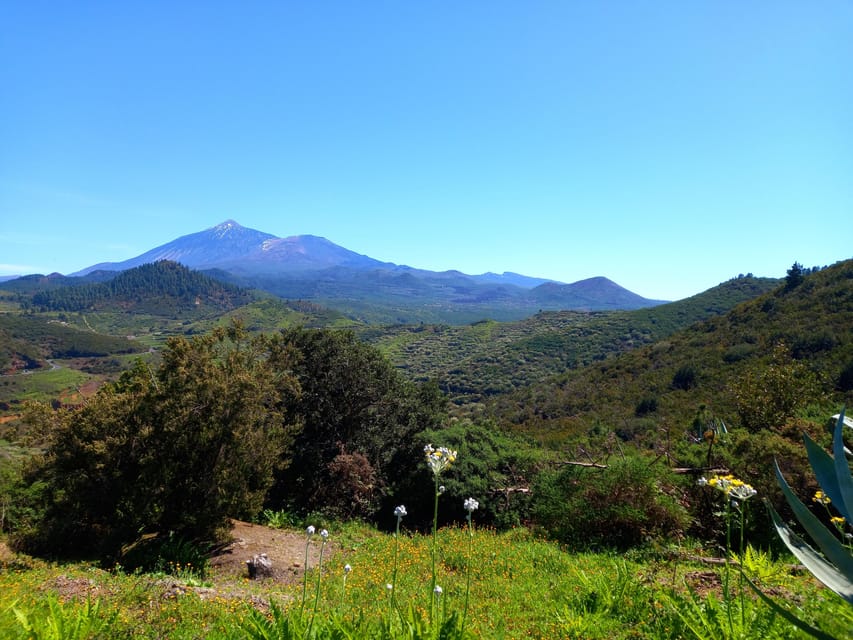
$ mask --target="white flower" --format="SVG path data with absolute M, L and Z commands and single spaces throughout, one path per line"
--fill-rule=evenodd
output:
M 443 592 L 442 587 L 438 585 L 436 585 L 434 589 L 434 593 L 438 596 L 440 596 Z
M 320 535 L 324 542 L 328 539 L 329 535 L 328 531 L 325 529 L 320 530 Z
M 702 478 L 701 476 L 697 482 L 698 486 L 703 486 L 703 487 L 708 485 L 708 480 L 703 476 Z
M 465 499 L 463 505 L 465 510 L 469 512 L 469 514 L 478 509 L 479 504 L 478 501 L 471 497 Z
M 345 564 L 344 568 L 344 572 L 347 573 L 351 572 L 352 570 L 352 568 L 350 564 Z
M 406 509 L 404 505 L 400 505 L 395 508 L 394 513 L 394 514 L 398 519 L 403 517 L 407 515 L 407 513 Z
M 315 528 L 313 525 L 309 525 L 306 529 L 307 536 L 309 537 L 313 536 L 315 532 Z
M 440 485 L 438 489 L 439 494 L 442 494 L 446 491 L 446 487 L 444 485 Z
M 427 463 L 434 475 L 438 476 L 444 469 L 456 460 L 457 452 L 444 447 L 434 448 L 431 444 L 427 444 L 424 448 Z
M 390 591 L 393 590 L 393 585 L 389 583 L 387 583 L 386 586 L 386 590 Z
M 749 484 L 743 484 L 734 486 L 729 489 L 729 495 L 737 500 L 744 501 L 756 495 L 757 491 Z

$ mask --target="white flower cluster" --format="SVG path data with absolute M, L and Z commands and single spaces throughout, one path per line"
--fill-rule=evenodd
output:
M 464 508 L 469 514 L 478 509 L 479 505 L 478 501 L 471 497 L 465 499 L 463 504 Z
M 716 475 L 708 479 L 701 477 L 697 483 L 701 486 L 710 486 L 724 493 L 728 497 L 740 501 L 744 501 L 756 495 L 757 491 L 750 485 L 736 478 L 732 475 Z
M 438 476 L 441 472 L 456 460 L 457 452 L 444 447 L 434 448 L 431 444 L 427 444 L 424 449 L 427 463 L 434 475 Z
M 396 507 L 394 511 L 394 515 L 399 519 L 400 519 L 408 514 L 404 505 L 400 505 Z

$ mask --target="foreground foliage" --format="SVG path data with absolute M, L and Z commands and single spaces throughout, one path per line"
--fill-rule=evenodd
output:
M 331 543 L 338 548 L 323 565 L 322 576 L 313 567 L 308 574 L 309 594 L 304 609 L 300 608 L 302 585 L 228 580 L 212 571 L 204 588 L 172 576 L 110 572 L 83 565 L 55 565 L 21 556 L 0 563 L 0 638 L 27 638 L 21 620 L 83 620 L 82 625 L 105 621 L 109 638 L 238 640 L 244 638 L 463 638 L 459 622 L 465 602 L 469 531 L 462 527 L 439 530 L 437 579 L 443 590 L 439 615 L 432 625 L 428 619 L 432 536 L 402 532 L 398 540 L 399 561 L 394 591 L 402 613 L 389 628 L 387 583 L 391 582 L 395 537 L 361 526 L 332 527 Z M 502 533 L 476 529 L 473 534 L 470 593 L 465 634 L 482 638 L 606 638 L 612 640 L 635 638 L 798 638 L 799 631 L 748 593 L 727 603 L 720 592 L 720 570 L 683 560 L 681 554 L 570 554 L 522 529 Z M 847 630 L 836 623 L 840 601 L 803 574 L 791 574 L 788 563 L 765 560 L 766 581 L 804 616 L 817 621 L 832 635 L 842 638 Z M 734 607 L 735 635 L 728 634 L 727 609 Z M 315 609 L 312 591 L 319 584 L 319 598 Z M 102 637 L 95 632 L 80 638 Z

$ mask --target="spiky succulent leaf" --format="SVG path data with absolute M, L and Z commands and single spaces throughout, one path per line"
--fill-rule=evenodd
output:
M 831 503 L 848 522 L 853 522 L 851 517 L 845 506 L 841 488 L 838 483 L 836 467 L 833 457 L 811 439 L 808 435 L 804 433 L 804 439 L 809 461 L 818 482 L 826 496 L 830 499 Z
M 747 583 L 763 601 L 786 620 L 813 637 L 823 640 L 836 640 L 834 637 L 809 624 L 778 604 L 759 589 L 748 576 L 743 576 Z
M 836 472 L 836 478 L 841 496 L 840 502 L 847 513 L 842 513 L 849 523 L 853 521 L 849 514 L 853 513 L 853 478 L 844 450 L 843 437 L 844 415 L 845 411 L 842 409 L 835 427 L 833 439 L 833 449 L 834 461 Z M 841 507 L 837 503 L 836 507 L 841 511 Z
M 835 567 L 848 582 L 851 595 L 853 595 L 853 556 L 848 549 L 839 542 L 834 533 L 827 528 L 797 497 L 793 492 L 780 471 L 778 464 L 774 461 L 775 470 L 778 483 L 788 503 L 791 507 L 797 519 L 826 557 L 826 561 Z M 779 517 L 771 507 L 771 516 L 774 516 L 774 523 Z M 811 570 L 810 564 L 803 559 L 803 564 Z M 787 545 L 786 536 L 782 536 Z M 780 524 L 788 528 L 779 520 Z M 788 545 L 795 554 L 795 550 Z
M 853 605 L 853 581 L 817 552 L 796 534 L 783 522 L 778 514 L 768 502 L 767 506 L 777 533 L 788 548 L 818 580 L 849 603 Z

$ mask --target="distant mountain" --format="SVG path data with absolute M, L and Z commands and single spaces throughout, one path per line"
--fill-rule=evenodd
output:
M 243 276 L 315 271 L 336 267 L 367 269 L 393 265 L 375 260 L 348 250 L 318 236 L 306 235 L 279 238 L 270 234 L 243 227 L 231 219 L 207 230 L 184 236 L 126 261 L 115 263 L 99 263 L 71 275 L 82 276 L 97 270 L 120 271 L 161 260 L 175 261 L 197 270 L 217 269 Z
M 547 283 L 537 286 L 531 293 L 532 298 L 539 301 L 544 305 L 555 303 L 564 305 L 570 303 L 569 308 L 579 310 L 636 309 L 664 303 L 664 301 L 650 301 L 621 287 L 605 277 L 595 277 L 569 284 Z
M 163 260 L 173 261 L 243 288 L 256 288 L 286 299 L 309 300 L 342 312 L 359 321 L 385 324 L 394 323 L 441 322 L 461 324 L 487 318 L 498 320 L 518 320 L 542 310 L 597 310 L 634 309 L 654 306 L 663 302 L 641 297 L 602 277 L 566 284 L 514 273 L 469 275 L 456 271 L 435 272 L 377 260 L 341 247 L 322 237 L 305 235 L 282 238 L 244 227 L 231 219 L 212 228 L 182 237 L 123 262 L 95 264 L 71 275 L 89 278 L 99 274 L 126 270 Z M 68 283 L 55 281 L 50 285 L 63 286 Z

